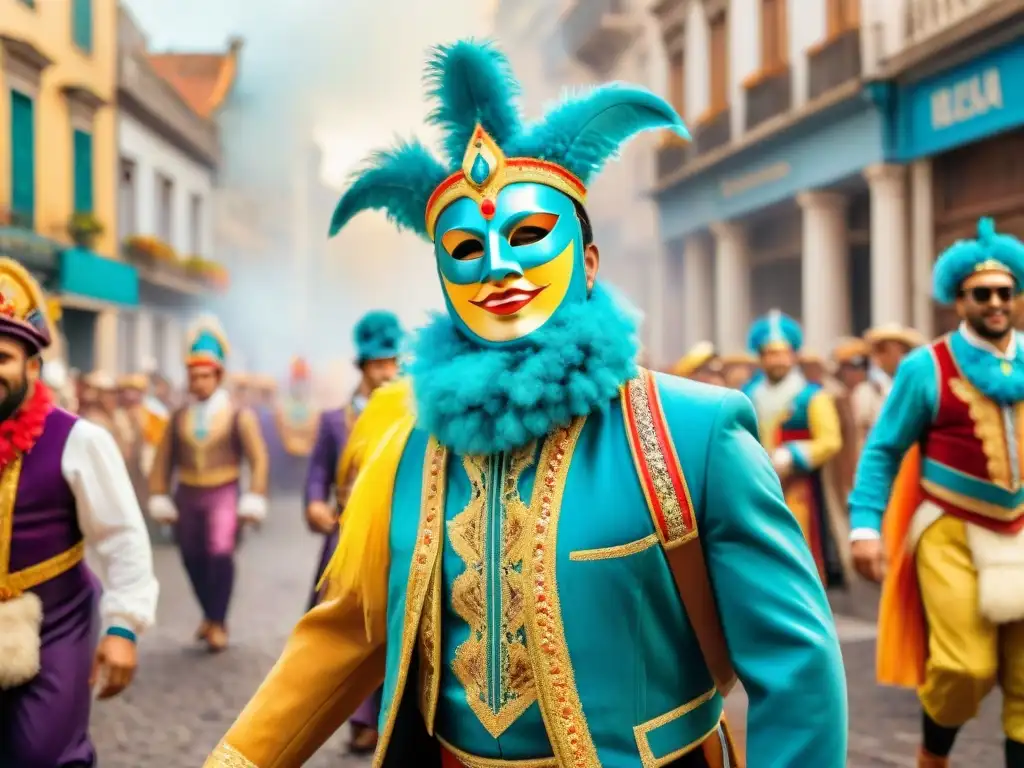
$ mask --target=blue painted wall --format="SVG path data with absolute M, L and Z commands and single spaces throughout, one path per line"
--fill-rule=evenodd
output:
M 859 173 L 867 166 L 885 160 L 884 139 L 885 123 L 882 113 L 865 98 L 859 96 L 827 115 L 809 118 L 788 131 L 758 143 L 659 194 L 658 200 L 662 239 L 671 241 L 701 230 L 711 223 L 739 218 L 772 204 L 791 198 L 801 191 L 824 187 Z
M 1024 124 L 1024 39 L 991 51 L 951 69 L 897 89 L 892 114 L 896 157 L 903 162 L 942 152 L 955 147 L 973 142 Z

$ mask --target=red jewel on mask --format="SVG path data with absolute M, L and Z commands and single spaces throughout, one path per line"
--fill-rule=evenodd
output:
M 480 204 L 480 213 L 485 219 L 490 220 L 494 215 L 496 211 L 495 203 L 490 199 L 483 199 Z

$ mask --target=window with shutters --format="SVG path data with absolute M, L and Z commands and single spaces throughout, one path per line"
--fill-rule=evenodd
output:
M 827 28 L 829 38 L 836 37 L 849 30 L 858 28 L 860 23 L 860 0 L 827 0 Z
M 157 193 L 157 236 L 167 244 L 175 246 L 173 235 L 174 223 L 174 181 L 167 176 L 158 173 L 156 177 Z
M 762 69 L 769 70 L 783 68 L 788 62 L 788 38 L 786 0 L 761 0 L 761 32 L 762 54 Z
M 670 56 L 668 85 L 669 91 L 669 101 L 679 114 L 685 116 L 685 57 L 683 49 L 675 50 Z
M 189 242 L 189 252 L 193 255 L 198 255 L 202 253 L 202 239 L 203 201 L 202 197 L 198 194 L 193 193 L 190 197 Z
M 34 223 L 35 183 L 35 138 L 34 105 L 32 98 L 12 89 L 10 98 L 11 110 L 11 206 L 13 215 L 19 225 L 31 228 Z
M 127 158 L 120 158 L 119 198 L 118 214 L 119 232 L 122 241 L 129 236 L 137 233 L 137 215 L 138 211 L 137 190 L 137 167 L 135 162 Z
M 75 213 L 92 213 L 94 209 L 94 173 L 93 140 L 92 134 L 76 128 L 73 132 L 73 207 Z
M 86 53 L 91 53 L 93 48 L 93 7 L 92 0 L 72 0 L 71 4 L 72 18 L 72 39 L 75 45 L 82 51 Z
M 729 75 L 727 14 L 723 11 L 710 21 L 710 71 L 709 75 L 710 111 L 715 114 L 727 108 L 729 101 Z

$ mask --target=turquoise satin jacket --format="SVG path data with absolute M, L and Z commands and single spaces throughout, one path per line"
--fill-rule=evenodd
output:
M 386 665 L 378 763 L 382 761 L 402 701 L 415 694 L 428 729 L 454 748 L 477 757 L 509 760 L 557 757 L 559 764 L 628 768 L 663 765 L 693 749 L 718 726 L 723 706 L 688 622 L 633 463 L 619 400 L 522 452 L 482 457 L 454 457 L 417 429 L 409 439 L 396 477 L 392 508 Z M 777 768 L 840 768 L 846 764 L 847 718 L 845 678 L 837 636 L 826 597 L 800 529 L 784 503 L 779 482 L 758 440 L 754 408 L 743 394 L 659 374 L 657 379 L 661 402 L 688 487 L 733 664 L 749 696 L 747 751 Z

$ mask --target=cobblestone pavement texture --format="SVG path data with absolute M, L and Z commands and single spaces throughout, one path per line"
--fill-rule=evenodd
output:
M 231 614 L 232 648 L 222 655 L 208 656 L 190 641 L 200 618 L 175 550 L 166 545 L 155 548 L 156 567 L 162 586 L 158 625 L 141 642 L 139 678 L 122 697 L 94 706 L 93 734 L 100 757 L 99 768 L 199 768 L 276 659 L 290 630 L 305 606 L 320 542 L 301 525 L 297 498 L 274 502 L 264 529 L 247 535 L 239 554 L 238 584 Z M 872 625 L 853 619 L 838 620 L 848 674 L 851 720 L 849 768 L 915 768 L 914 756 L 919 737 L 919 711 L 913 693 L 881 689 L 873 683 L 874 646 Z M 979 719 L 964 729 L 954 754 L 957 764 L 979 768 L 999 768 L 1003 762 L 998 693 L 987 702 Z M 312 768 L 352 768 L 369 765 L 367 760 L 346 755 L 347 728 L 343 728 L 308 765 Z M 731 725 L 743 742 L 746 702 L 742 689 L 729 696 L 728 707 Z

